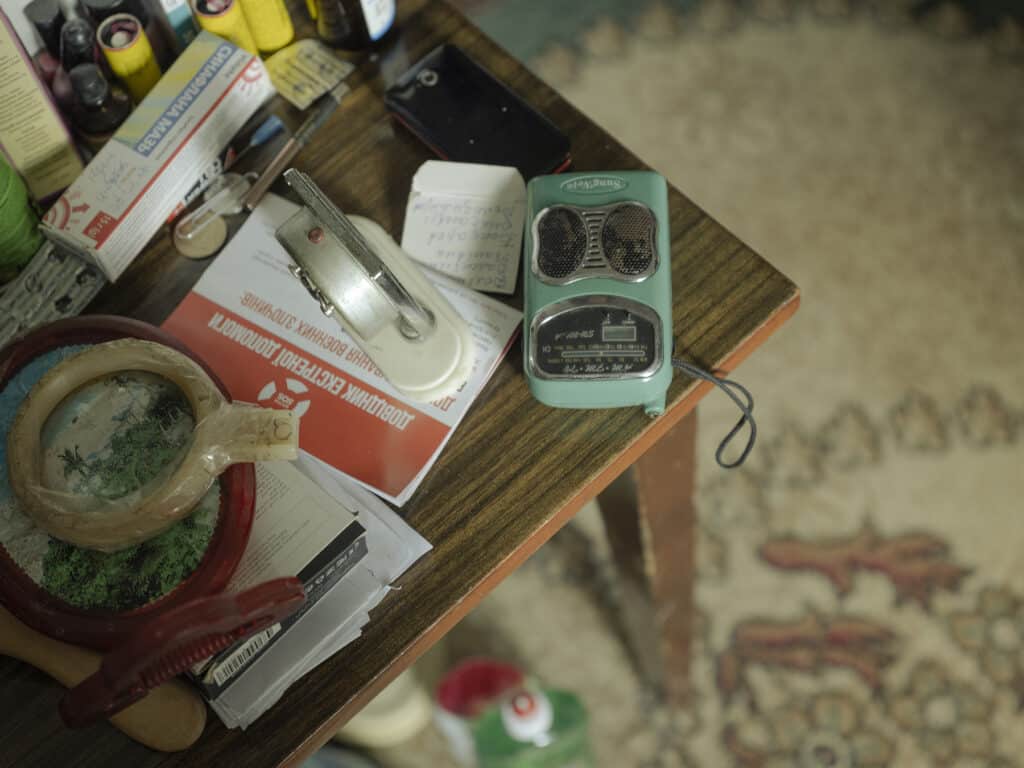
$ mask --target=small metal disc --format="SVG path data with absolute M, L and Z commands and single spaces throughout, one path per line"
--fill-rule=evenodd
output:
M 179 237 L 177 227 L 175 227 L 173 238 L 174 245 L 181 254 L 190 259 L 202 259 L 213 255 L 223 246 L 227 238 L 227 224 L 223 217 L 217 216 L 202 228 L 193 238 L 186 239 Z

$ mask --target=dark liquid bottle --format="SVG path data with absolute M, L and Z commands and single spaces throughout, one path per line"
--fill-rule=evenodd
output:
M 67 20 L 63 25 L 60 36 L 60 65 L 53 77 L 51 85 L 52 92 L 58 104 L 66 114 L 71 108 L 75 100 L 69 74 L 75 66 L 88 63 L 95 64 L 100 60 L 95 40 L 95 30 L 87 20 L 75 17 Z
M 132 111 L 132 101 L 128 93 L 118 85 L 111 85 L 97 64 L 80 64 L 72 69 L 70 77 L 74 99 L 69 111 L 71 120 L 77 135 L 87 147 L 95 153 L 104 145 Z
M 333 47 L 354 51 L 366 49 L 385 36 L 393 25 L 395 16 L 395 0 L 315 0 L 317 15 L 317 32 L 322 40 Z
M 32 0 L 24 9 L 25 16 L 32 24 L 44 45 L 44 49 L 36 53 L 34 57 L 37 71 L 47 84 L 51 85 L 59 67 L 61 32 L 65 19 L 62 11 L 56 0 Z
M 61 30 L 60 47 L 60 56 L 62 68 L 69 73 L 77 65 L 87 63 L 97 63 L 99 59 L 96 44 L 94 27 L 86 20 L 79 17 L 66 21 Z
M 59 58 L 61 29 L 65 21 L 64 16 L 56 0 L 33 0 L 24 8 L 24 14 L 35 28 L 46 48 L 54 58 Z

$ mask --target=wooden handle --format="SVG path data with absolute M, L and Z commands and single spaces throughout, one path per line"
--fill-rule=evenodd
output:
M 196 742 L 204 730 L 207 714 L 206 706 L 196 691 L 180 681 L 172 680 L 149 692 L 147 696 L 111 718 L 110 722 L 129 737 L 150 748 L 165 752 L 174 752 L 186 749 Z M 75 686 L 99 669 L 101 658 L 96 652 L 60 642 L 39 633 L 24 625 L 4 608 L 0 606 L 0 651 L 25 662 L 46 673 L 67 687 Z
M 262 173 L 253 185 L 243 200 L 243 207 L 248 211 L 252 211 L 258 204 L 272 184 L 291 162 L 303 146 L 292 136 Z

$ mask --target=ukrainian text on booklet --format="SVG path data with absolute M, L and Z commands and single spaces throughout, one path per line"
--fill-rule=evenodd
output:
M 298 210 L 295 205 L 280 197 L 268 194 L 164 325 L 212 367 L 236 400 L 293 409 L 301 415 L 300 448 L 320 462 L 400 506 L 411 496 L 507 350 L 521 322 L 521 312 L 436 273 L 428 273 L 432 281 L 472 329 L 477 348 L 473 372 L 458 394 L 429 404 L 408 401 L 389 385 L 369 358 L 332 318 L 325 316 L 305 288 L 289 271 L 290 258 L 274 237 L 275 229 Z

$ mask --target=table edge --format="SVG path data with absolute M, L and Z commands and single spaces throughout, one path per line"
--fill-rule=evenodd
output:
M 707 382 L 695 380 L 680 399 L 650 425 L 633 444 L 606 465 L 557 512 L 536 530 L 524 543 L 496 565 L 463 600 L 453 606 L 399 653 L 383 671 L 327 720 L 307 735 L 301 743 L 278 765 L 282 768 L 291 768 L 299 766 L 332 738 L 336 732 L 400 674 L 407 669 L 446 634 L 488 595 L 494 588 L 532 555 L 574 516 L 588 502 L 594 498 L 697 406 L 713 385 Z M 731 372 L 794 315 L 800 306 L 800 289 L 794 285 L 792 294 L 759 326 L 746 336 L 728 356 L 715 365 L 716 371 Z

